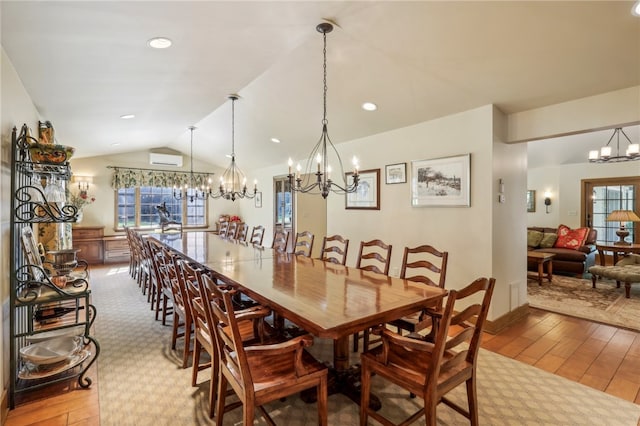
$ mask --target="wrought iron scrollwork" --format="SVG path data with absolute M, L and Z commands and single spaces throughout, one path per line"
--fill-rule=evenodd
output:
M 53 203 L 46 202 L 46 198 L 42 190 L 34 186 L 23 186 L 16 191 L 15 196 L 16 203 L 15 214 L 16 220 L 20 222 L 39 223 L 45 222 L 52 223 L 75 222 L 78 211 L 77 207 L 65 204 L 61 206 L 57 203 Z
M 77 279 L 66 286 L 74 289 L 73 293 L 68 292 L 63 289 L 56 286 L 51 280 L 43 268 L 37 265 L 27 264 L 20 267 L 15 273 L 16 279 L 16 300 L 21 303 L 31 303 L 36 302 L 38 298 L 42 295 L 42 290 L 46 288 L 52 290 L 60 296 L 73 297 L 79 293 L 88 291 L 88 281 L 85 279 Z

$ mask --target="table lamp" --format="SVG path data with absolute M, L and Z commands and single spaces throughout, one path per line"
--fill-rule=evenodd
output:
M 613 244 L 617 245 L 630 245 L 631 243 L 626 242 L 625 239 L 629 234 L 629 231 L 625 227 L 625 222 L 640 222 L 640 218 L 634 212 L 630 210 L 613 210 L 609 215 L 605 221 L 616 221 L 620 222 L 620 228 L 616 232 L 616 236 L 617 234 L 620 239 Z

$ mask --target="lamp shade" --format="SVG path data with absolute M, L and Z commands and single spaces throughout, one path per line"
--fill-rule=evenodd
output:
M 640 222 L 640 217 L 630 210 L 613 210 L 609 215 L 606 220 L 607 221 L 630 222 Z

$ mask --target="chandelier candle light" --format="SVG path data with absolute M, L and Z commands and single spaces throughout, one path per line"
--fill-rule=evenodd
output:
M 348 185 L 340 156 L 329 137 L 327 127 L 327 70 L 326 35 L 333 30 L 333 25 L 327 22 L 317 25 L 316 30 L 322 34 L 324 46 L 323 51 L 323 97 L 324 101 L 323 108 L 322 135 L 309 156 L 305 170 L 303 175 L 301 165 L 297 165 L 295 175 L 292 170 L 293 160 L 289 157 L 288 164 L 289 168 L 288 177 L 291 188 L 295 191 L 305 193 L 318 193 L 325 199 L 330 192 L 342 194 L 355 192 L 358 186 L 359 176 L 359 168 L 357 158 L 353 158 L 354 171 L 352 175 L 352 183 Z M 329 156 L 337 163 L 339 180 L 334 182 L 331 177 L 332 170 Z M 318 166 L 314 173 L 314 162 Z M 315 181 L 312 175 L 316 176 Z
M 640 144 L 633 144 L 622 128 L 616 128 L 606 145 L 601 148 L 600 151 L 596 150 L 589 151 L 589 161 L 598 163 L 609 162 L 616 162 L 631 161 L 640 159 Z M 620 133 L 625 137 L 629 144 L 624 155 L 620 155 Z M 612 157 L 612 148 L 609 143 L 616 137 L 616 155 Z
M 231 140 L 232 144 L 231 163 L 220 178 L 219 192 L 211 194 L 212 198 L 222 198 L 228 200 L 234 201 L 238 198 L 244 198 L 251 199 L 255 197 L 257 192 L 257 181 L 254 180 L 254 186 L 253 191 L 248 191 L 246 184 L 247 179 L 241 169 L 236 165 L 235 156 L 235 101 L 239 99 L 238 94 L 232 94 L 227 97 L 232 101 L 232 135 Z
M 207 199 L 210 195 L 211 197 L 210 178 L 207 187 L 202 183 L 199 189 L 195 181 L 193 170 L 193 133 L 196 127 L 191 125 L 188 129 L 190 130 L 190 147 L 191 151 L 190 162 L 190 177 L 189 184 L 185 183 L 181 189 L 176 185 L 174 185 L 173 195 L 175 199 L 181 200 L 187 198 L 193 203 L 195 199 Z

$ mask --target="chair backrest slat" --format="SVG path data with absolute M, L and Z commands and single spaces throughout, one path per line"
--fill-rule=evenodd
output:
M 392 245 L 388 245 L 378 239 L 365 242 L 363 240 L 360 245 L 359 254 L 357 259 L 356 268 L 387 275 L 389 270 L 392 249 Z
M 334 235 L 327 237 L 326 235 L 323 239 L 320 258 L 321 260 L 338 264 L 344 265 L 346 264 L 349 241 L 340 235 Z
M 293 253 L 296 255 L 301 255 L 307 257 L 311 257 L 313 246 L 314 239 L 314 235 L 309 231 L 304 231 L 296 234 L 296 238 L 294 244 Z

